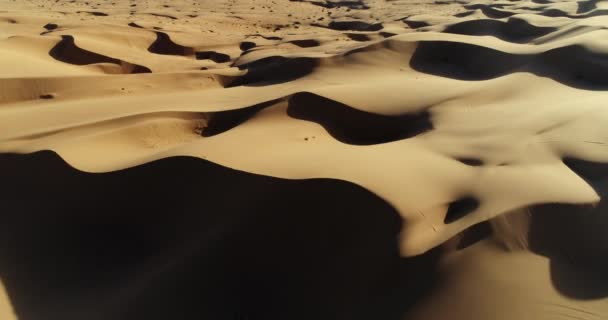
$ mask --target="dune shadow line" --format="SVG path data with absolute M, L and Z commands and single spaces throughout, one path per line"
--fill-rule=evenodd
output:
M 87 65 L 99 63 L 108 63 L 117 64 L 123 66 L 123 71 L 126 73 L 149 73 L 152 71 L 144 66 L 127 63 L 120 60 L 83 49 L 76 45 L 72 36 L 68 35 L 62 35 L 62 40 L 57 43 L 49 52 L 49 55 L 56 60 L 66 63 L 76 65 Z
M 156 38 L 154 42 L 149 46 L 148 51 L 152 53 L 164 55 L 175 55 L 182 56 L 191 55 L 195 52 L 193 48 L 187 47 L 177 44 L 170 39 L 169 35 L 163 32 L 155 32 Z
M 293 81 L 297 79 L 302 78 L 314 72 L 320 61 L 315 58 L 288 58 L 280 56 L 272 56 L 237 66 L 241 70 L 248 70 L 244 76 L 237 77 L 228 83 L 225 87 L 248 86 L 264 86 L 271 85 Z
M 605 272 L 608 268 L 608 214 L 608 164 L 588 161 L 572 158 L 565 158 L 564 162 L 570 169 L 583 178 L 594 188 L 601 198 L 600 203 L 594 206 L 584 205 L 550 204 L 535 206 L 532 210 L 532 217 L 529 235 L 529 242 L 532 250 L 550 258 L 551 262 L 551 277 L 554 287 L 561 293 L 571 298 L 583 300 L 604 298 L 608 296 L 608 276 Z
M 573 45 L 557 48 L 537 54 L 512 54 L 489 48 L 465 43 L 441 41 L 424 41 L 419 43 L 417 48 L 410 61 L 410 66 L 417 71 L 449 78 L 472 81 L 487 80 L 499 77 L 514 72 L 529 72 L 542 77 L 547 77 L 566 85 L 576 88 L 590 90 L 608 90 L 608 78 L 604 76 L 608 70 L 608 54 L 594 52 L 580 45 Z
M 511 18 L 505 22 L 497 20 L 484 19 L 465 21 L 448 26 L 443 32 L 457 34 L 480 36 L 493 36 L 506 41 L 517 43 L 525 43 L 531 40 L 548 34 L 557 31 L 557 28 L 551 27 L 539 27 L 529 24 L 526 20 Z
M 97 320 L 168 319 L 179 313 L 180 318 L 234 320 L 236 314 L 255 320 L 294 319 L 367 319 L 363 315 L 380 315 L 382 319 L 397 320 L 435 283 L 438 251 L 408 260 L 398 257 L 396 237 L 402 223 L 395 210 L 376 195 L 351 183 L 329 179 L 287 180 L 256 175 L 223 167 L 200 159 L 185 157 L 168 158 L 124 170 L 99 174 L 84 173 L 73 169 L 54 153 L 46 151 L 28 155 L 0 154 L 0 200 L 4 206 L 0 219 L 0 274 L 20 319 L 72 320 L 93 319 Z
M 359 110 L 333 100 L 310 93 L 304 92 L 294 94 L 289 100 L 287 115 L 297 119 L 315 122 L 323 126 L 332 137 L 344 143 L 356 145 L 370 145 L 390 142 L 413 137 L 433 129 L 429 112 L 424 112 L 394 116 L 389 116 L 371 113 Z

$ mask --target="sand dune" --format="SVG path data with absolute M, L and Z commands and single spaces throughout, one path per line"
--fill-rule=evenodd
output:
M 605 226 L 606 169 L 608 162 L 608 110 L 604 105 L 607 95 L 608 48 L 603 40 L 608 34 L 608 4 L 603 1 L 392 1 L 370 0 L 345 1 L 229 0 L 203 1 L 0 1 L 0 152 L 19 173 L 59 160 L 45 151 L 53 151 L 67 163 L 55 166 L 59 180 L 74 174 L 67 165 L 84 172 L 83 177 L 119 175 L 124 182 L 134 169 L 166 174 L 182 165 L 172 158 L 191 157 L 209 167 L 211 161 L 233 175 L 258 174 L 287 185 L 323 179 L 369 191 L 392 207 L 377 210 L 401 216 L 400 232 L 386 235 L 397 239 L 394 250 L 409 261 L 432 259 L 428 267 L 446 278 L 430 296 L 403 302 L 402 316 L 414 306 L 407 319 L 471 319 L 472 303 L 479 306 L 479 319 L 555 319 L 559 316 L 592 319 L 608 317 L 605 296 L 599 293 L 587 304 L 565 294 L 551 275 L 555 267 L 567 273 L 565 283 L 576 273 L 603 264 L 608 250 Z M 29 320 L 52 309 L 50 305 L 30 312 L 25 302 L 15 309 Z M 489 283 L 462 294 L 471 281 L 469 272 L 477 273 Z M 464 249 L 465 239 L 485 239 L 491 232 L 495 236 Z M 519 239 L 517 254 L 505 249 L 513 239 Z M 232 195 L 239 201 L 250 201 L 241 189 Z M 575 239 L 556 241 L 556 235 L 570 233 Z M 504 274 L 510 271 L 527 272 L 526 278 Z M 0 194 L 27 198 L 27 191 Z M 518 307 L 494 305 L 502 298 Z M 89 311 L 85 306 L 70 316 L 74 318 Z M 353 319 L 353 309 L 336 317 Z M 530 302 L 533 294 L 545 297 L 541 302 Z M 529 221 L 520 214 L 528 209 L 533 213 Z M 227 184 L 218 174 L 212 184 Z M 83 178 L 83 187 L 90 186 L 93 178 Z M 434 310 L 435 302 L 451 306 Z M 529 295 L 517 296 L 517 290 L 526 290 Z M 463 301 L 448 302 L 454 294 Z M 483 300 L 488 291 L 497 294 Z M 553 211 L 556 219 L 544 217 Z

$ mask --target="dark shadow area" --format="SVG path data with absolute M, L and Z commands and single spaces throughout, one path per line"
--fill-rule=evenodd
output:
M 493 232 L 492 227 L 489 221 L 485 221 L 474 225 L 464 230 L 461 235 L 459 241 L 457 245 L 457 250 L 463 250 L 479 242 L 492 236 Z
M 540 76 L 545 76 L 569 86 L 581 89 L 594 90 L 604 90 L 608 89 L 608 78 L 605 76 L 608 71 L 608 54 L 594 52 L 582 46 L 576 45 L 557 48 L 537 55 L 533 65 L 528 69 L 532 72 Z
M 389 38 L 398 34 L 387 32 L 381 32 L 378 34 L 384 38 Z
M 0 273 L 20 320 L 68 320 L 199 319 L 229 320 L 240 319 L 257 320 L 366 319 L 398 320 L 436 281 L 437 249 L 413 259 L 400 259 L 396 241 L 401 221 L 395 210 L 378 197 L 358 186 L 342 181 L 323 179 L 293 181 L 260 176 L 233 170 L 199 159 L 183 157 L 169 158 L 121 171 L 101 174 L 82 173 L 71 168 L 52 152 L 40 152 L 32 155 L 0 155 L 0 199 L 4 208 L 0 220 Z
M 229 130 L 248 120 L 261 110 L 277 103 L 280 100 L 272 100 L 267 102 L 261 103 L 250 107 L 232 110 L 216 112 L 212 113 L 207 126 L 202 133 L 202 136 L 209 137 L 220 134 Z
M 406 24 L 409 28 L 414 29 L 430 26 L 431 25 L 427 23 L 422 21 L 403 20 L 402 20 L 402 22 Z
M 583 300 L 591 300 L 600 299 L 608 297 L 608 276 L 606 273 L 606 264 L 602 264 L 603 269 L 597 268 L 589 268 L 581 267 L 558 258 L 552 258 L 550 261 L 550 271 L 552 284 L 560 293 L 574 299 Z
M 470 166 L 483 166 L 484 164 L 484 162 L 482 160 L 474 158 L 456 158 L 456 160 Z
M 130 22 L 128 25 L 128 26 L 136 28 L 142 28 L 143 30 L 143 27 L 133 22 Z
M 551 273 L 553 285 L 564 295 L 577 299 L 596 299 L 602 297 L 608 297 L 608 250 L 608 208 L 604 199 L 597 207 L 557 204 L 544 205 L 533 208 L 533 212 L 529 237 L 530 246 L 533 251 L 551 258 Z M 604 180 L 604 187 L 608 186 L 608 182 Z M 603 193 L 605 198 L 608 193 Z
M 41 99 L 53 99 L 54 97 L 54 95 L 52 94 L 43 94 L 38 97 Z
M 177 20 L 178 18 L 173 16 L 162 14 L 153 13 L 149 13 L 149 15 L 160 17 L 168 18 L 172 20 Z
M 213 51 L 202 51 L 200 52 L 195 52 L 195 56 L 197 60 L 211 60 L 217 63 L 225 63 L 231 61 L 231 57 L 229 55 Z
M 109 16 L 108 14 L 101 12 L 96 12 L 82 11 L 78 11 L 75 13 L 86 13 L 90 14 L 94 16 Z
M 459 13 L 452 15 L 455 17 L 461 18 L 469 16 L 475 13 L 474 9 L 473 11 L 468 11 Z
M 463 80 L 486 80 L 504 75 L 514 71 L 530 61 L 529 56 L 518 55 L 514 55 L 500 51 L 470 44 L 455 42 L 433 41 L 425 41 L 419 43 L 417 48 L 410 61 L 410 66 L 414 69 L 418 71 L 435 75 Z
M 293 40 L 288 42 L 291 43 L 299 47 L 303 48 L 316 47 L 320 45 L 320 42 L 316 40 L 312 39 L 305 39 L 301 40 Z
M 340 31 L 378 31 L 383 29 L 383 25 L 379 23 L 374 24 L 370 24 L 362 21 L 333 21 L 328 24 L 327 28 Z M 318 25 L 317 26 L 325 27 L 326 26 Z
M 247 70 L 247 74 L 235 79 L 226 86 L 231 87 L 244 85 L 251 86 L 261 86 L 270 85 L 292 81 L 306 76 L 312 73 L 319 63 L 318 59 L 312 58 L 288 58 L 280 56 L 272 56 L 237 66 L 242 70 Z
M 369 9 L 369 6 L 365 5 L 364 0 L 326 0 L 322 1 L 306 0 L 289 0 L 292 2 L 302 2 L 309 3 L 313 5 L 319 6 L 330 9 L 335 8 L 345 7 L 349 9 L 354 9 L 358 10 L 365 9 Z
M 497 20 L 483 19 L 467 21 L 454 24 L 447 27 L 443 32 L 448 33 L 468 35 L 479 36 L 492 36 L 509 42 L 520 43 L 525 43 L 531 40 L 548 34 L 557 31 L 557 28 L 549 27 L 539 27 L 529 24 L 526 20 L 510 18 L 505 22 Z
M 584 0 L 582 1 L 578 1 L 577 4 L 577 14 L 585 13 L 596 9 L 597 8 L 597 4 L 600 0 Z
M 59 42 L 50 50 L 49 55 L 55 59 L 62 62 L 77 65 L 85 65 L 99 63 L 109 63 L 120 64 L 120 60 L 102 55 L 86 50 L 82 49 L 76 45 L 72 36 L 66 35 L 61 35 L 62 40 Z
M 601 198 L 601 202 L 596 205 L 580 205 L 552 204 L 540 205 L 533 208 L 529 237 L 531 250 L 551 258 L 551 273 L 554 286 L 563 294 L 576 299 L 594 299 L 608 296 L 608 236 L 608 206 L 606 200 L 608 196 L 608 165 L 569 158 L 563 160 L 572 170 L 582 177 L 597 191 Z
M 537 14 L 544 16 L 551 17 L 565 17 L 573 19 L 581 19 L 593 17 L 600 16 L 608 15 L 608 10 L 603 9 L 601 10 L 594 10 L 587 12 L 583 12 L 583 14 L 579 14 L 573 15 L 558 9 L 547 9 Z
M 256 47 L 256 43 L 248 41 L 245 41 L 240 43 L 239 47 L 241 51 L 247 51 L 252 49 Z
M 70 64 L 79 65 L 86 65 L 100 63 L 111 63 L 121 65 L 124 73 L 149 73 L 152 71 L 146 67 L 122 62 L 121 60 L 98 54 L 81 48 L 76 45 L 72 36 L 67 35 L 63 35 L 61 41 L 59 42 L 50 50 L 49 55 L 59 61 Z
M 288 115 L 294 118 L 318 123 L 334 138 L 344 143 L 356 145 L 370 145 L 383 143 L 410 138 L 433 129 L 429 112 L 422 112 L 414 114 L 407 114 L 396 116 L 389 116 L 371 113 L 359 110 L 338 102 L 311 93 L 303 92 L 294 94 L 289 100 Z
M 424 298 L 432 294 L 433 290 L 440 287 L 441 279 L 437 271 L 436 265 L 442 254 L 442 249 L 437 247 L 422 255 L 410 258 L 402 259 L 396 258 L 382 279 L 378 279 L 377 287 L 384 288 L 389 288 L 388 290 L 378 289 L 370 292 L 369 296 L 362 306 L 360 311 L 356 310 L 357 314 L 351 319 L 360 320 L 378 319 L 387 320 L 403 320 L 406 312 L 414 307 Z M 324 319 L 322 316 L 317 319 Z M 417 298 L 409 298 L 415 296 Z
M 276 40 L 278 41 L 283 39 L 283 38 L 276 36 L 265 36 L 258 33 L 254 34 L 247 34 L 246 37 L 260 37 L 267 40 Z
M 49 23 L 43 26 L 43 28 L 44 28 L 49 31 L 50 31 L 54 30 L 58 28 L 58 25 L 53 23 Z
M 564 164 L 590 184 L 599 194 L 603 193 L 608 195 L 608 190 L 604 188 L 601 188 L 601 182 L 606 179 L 608 179 L 608 164 L 605 163 L 593 162 L 572 158 L 564 158 L 563 160 Z
M 359 34 L 349 33 L 344 34 L 349 38 L 354 41 L 363 42 L 370 41 L 371 39 L 368 35 L 364 34 Z
M 132 74 L 150 73 L 152 72 L 151 69 L 148 68 L 144 66 L 138 65 L 132 65 L 132 68 L 130 72 Z
M 447 212 L 444 221 L 445 224 L 449 224 L 454 222 L 464 217 L 470 213 L 474 211 L 479 207 L 480 203 L 478 199 L 468 196 L 470 197 L 464 197 L 453 202 L 449 204 Z
M 195 49 L 177 44 L 170 39 L 169 35 L 163 32 L 156 32 L 156 40 L 152 43 L 148 49 L 149 52 L 157 54 L 166 55 L 172 55 L 183 56 L 193 54 Z
M 604 76 L 608 70 L 608 55 L 591 51 L 581 46 L 576 45 L 561 47 L 537 54 L 531 55 L 520 55 L 507 53 L 489 48 L 465 43 L 436 41 L 420 42 L 410 62 L 410 66 L 417 71 L 450 78 L 473 81 L 490 79 L 498 77 L 514 72 L 529 72 L 542 77 L 547 77 L 566 85 L 580 89 L 591 90 L 608 90 L 608 79 Z

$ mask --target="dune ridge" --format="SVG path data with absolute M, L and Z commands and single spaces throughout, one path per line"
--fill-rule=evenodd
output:
M 572 273 L 600 274 L 608 249 L 601 228 L 605 226 L 606 169 L 608 165 L 608 82 L 605 75 L 608 70 L 608 4 L 604 1 L 531 0 L 511 1 L 302 0 L 126 1 L 0 1 L 0 157 L 22 174 L 42 163 L 57 163 L 54 153 L 81 173 L 75 173 L 63 163 L 55 168 L 66 177 L 78 176 L 89 184 L 97 177 L 121 176 L 165 166 L 174 170 L 185 162 L 197 172 L 230 172 L 236 176 L 256 174 L 283 186 L 301 180 L 312 185 L 317 178 L 366 189 L 390 205 L 381 212 L 399 214 L 401 232 L 385 236 L 398 237 L 398 246 L 383 258 L 393 259 L 397 252 L 408 261 L 426 261 L 421 269 L 446 275 L 445 290 L 415 308 L 409 319 L 439 319 L 444 316 L 430 305 L 462 290 L 470 276 L 460 272 L 470 256 L 482 262 L 473 268 L 485 279 L 501 279 L 494 284 L 522 307 L 510 313 L 490 301 L 479 313 L 489 317 L 497 307 L 504 319 L 536 319 L 548 313 L 591 319 L 606 317 L 605 288 L 586 280 L 574 285 Z M 548 298 L 527 314 L 522 297 L 511 296 L 519 289 L 494 271 L 501 259 L 515 270 L 530 270 L 522 286 Z M 456 300 L 483 301 L 483 288 L 479 287 Z M 467 319 L 465 303 L 454 307 L 454 319 Z M 441 250 L 451 252 L 445 259 L 436 257 Z M 560 238 L 561 234 L 578 240 L 571 243 Z M 410 288 L 428 289 L 424 283 Z
M 348 20 L 335 16 L 305 24 L 292 15 L 290 28 L 299 26 L 298 34 L 272 29 L 276 40 L 234 32 L 233 39 L 188 31 L 171 31 L 171 27 L 185 17 L 175 8 L 176 19 L 165 27 L 151 28 L 148 9 L 131 14 L 108 10 L 108 22 L 101 27 L 71 22 L 67 16 L 46 21 L 8 13 L 1 51 L 19 53 L 20 65 L 37 62 L 36 70 L 5 71 L 2 76 L 0 151 L 21 153 L 53 149 L 77 169 L 94 172 L 118 170 L 164 157 L 184 155 L 204 158 L 239 170 L 292 179 L 327 177 L 354 182 L 381 196 L 398 209 L 405 222 L 401 252 L 407 256 L 425 252 L 473 225 L 514 209 L 542 203 L 597 203 L 600 197 L 585 181 L 561 162 L 565 156 L 596 162 L 608 162 L 604 124 L 608 115 L 603 107 L 606 51 L 595 39 L 605 33 L 595 16 L 549 20 L 537 10 L 518 9 L 516 4 L 502 5 L 500 10 L 513 14 L 500 18 L 490 13 L 496 5 L 460 5 L 461 8 L 481 11 L 463 18 L 443 16 L 444 21 L 425 20 L 425 15 L 409 16 L 405 21 L 425 21 L 424 27 L 414 29 L 399 21 L 370 22 L 365 16 Z M 220 134 L 201 138 L 204 127 L 225 121 L 222 112 L 252 109 L 239 124 Z M 478 204 L 446 224 L 444 216 L 462 199 L 474 199 Z M 360 31 L 369 40 L 352 41 L 352 30 Z M 27 33 L 36 22 L 44 35 Z M 338 13 L 348 13 L 351 5 L 334 6 Z M 473 159 L 483 165 L 471 166 L 459 159 Z M 301 41 L 315 41 L 315 45 L 289 45 Z M 383 38 L 379 30 L 394 32 L 394 36 Z M 14 64 L 10 56 L 1 61 Z M 334 5 L 321 6 L 321 13 Z M 580 28 L 575 35 L 565 31 Z M 233 156 L 241 152 L 248 157 Z

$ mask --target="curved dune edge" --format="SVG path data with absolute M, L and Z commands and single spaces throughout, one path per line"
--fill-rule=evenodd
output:
M 523 250 L 507 253 L 490 241 L 485 240 L 459 253 L 451 255 L 442 261 L 440 269 L 445 281 L 438 290 L 427 299 L 416 306 L 406 318 L 410 320 L 439 319 L 447 317 L 454 320 L 477 319 L 488 319 L 507 320 L 516 317 L 520 319 L 557 319 L 561 318 L 586 319 L 602 319 L 608 315 L 605 299 L 596 299 L 580 300 L 570 298 L 555 290 L 551 272 L 552 267 L 549 259 Z M 572 268 L 570 276 L 580 281 L 580 273 L 585 271 Z M 438 308 L 439 303 L 442 307 Z
M 5 204 L 14 215 L 4 227 L 5 243 L 19 243 L 23 246 L 5 245 L 2 251 L 2 271 L 18 312 L 25 318 L 64 314 L 63 318 L 76 319 L 95 311 L 104 315 L 123 314 L 126 302 L 131 306 L 129 316 L 113 317 L 128 319 L 144 314 L 188 307 L 189 314 L 212 313 L 213 307 L 200 308 L 201 290 L 214 297 L 223 285 L 212 281 L 214 275 L 235 280 L 240 272 L 270 272 L 270 276 L 254 277 L 264 290 L 291 299 L 303 290 L 307 293 L 297 304 L 304 306 L 320 294 L 317 285 L 322 283 L 342 294 L 323 291 L 322 296 L 352 302 L 370 282 L 381 287 L 382 291 L 364 290 L 365 301 L 389 300 L 368 310 L 359 305 L 348 308 L 351 314 L 364 309 L 379 315 L 400 311 L 403 319 L 439 319 L 449 315 L 453 319 L 487 318 L 494 315 L 501 320 L 520 315 L 522 319 L 552 319 L 564 314 L 585 319 L 604 318 L 607 314 L 605 295 L 608 291 L 603 266 L 607 261 L 603 247 L 606 202 L 586 213 L 566 207 L 538 209 L 531 215 L 523 209 L 492 219 L 493 237 L 460 248 L 462 238 L 418 257 L 399 258 L 394 236 L 399 230 L 400 221 L 394 209 L 376 196 L 353 184 L 327 179 L 284 180 L 231 170 L 213 163 L 189 157 L 165 158 L 127 169 L 99 174 L 83 173 L 72 168 L 53 152 L 44 151 L 26 155 L 4 154 L 0 158 L 5 171 L 2 176 L 12 188 L 4 193 Z M 255 295 L 254 302 L 265 306 L 268 296 L 259 294 L 259 286 L 239 283 L 238 290 L 230 290 L 228 297 L 239 297 L 242 290 Z M 585 176 L 598 170 L 602 178 L 593 184 L 605 195 L 608 172 L 590 166 L 584 169 L 567 160 Z M 171 282 L 171 295 L 181 301 L 187 294 L 183 283 L 194 283 L 195 301 L 180 303 L 167 297 L 166 282 Z M 534 237 L 535 230 L 550 250 L 560 252 L 561 257 L 545 252 Z M 242 306 L 233 299 L 220 299 L 231 311 Z M 219 271 L 208 265 L 210 257 L 218 257 Z M 297 284 L 284 292 L 286 275 Z M 582 262 L 589 249 L 592 269 Z M 64 302 L 69 301 L 70 317 L 65 316 Z M 327 269 L 327 260 L 338 267 Z M 195 266 L 183 271 L 182 264 Z M 33 277 L 47 281 L 26 281 Z M 48 179 L 35 179 L 43 174 Z M 563 274 L 556 278 L 556 269 Z
M 600 163 L 608 162 L 607 134 L 608 110 L 602 104 L 608 96 L 603 78 L 608 50 L 596 40 L 606 35 L 600 9 L 584 7 L 583 13 L 560 14 L 564 8 L 544 8 L 543 14 L 517 5 L 499 8 L 483 5 L 463 7 L 474 12 L 464 17 L 417 15 L 375 23 L 334 18 L 326 24 L 308 23 L 298 36 L 247 36 L 240 31 L 221 39 L 171 25 L 185 17 L 177 12 L 162 14 L 149 10 L 127 17 L 93 14 L 91 19 L 110 19 L 102 28 L 64 18 L 66 22 L 41 20 L 16 11 L 13 20 L 5 20 L 0 49 L 3 53 L 0 104 L 0 152 L 26 153 L 52 149 L 77 169 L 105 173 L 172 156 L 195 156 L 235 169 L 288 179 L 329 178 L 352 182 L 371 190 L 394 206 L 405 220 L 400 252 L 405 256 L 420 255 L 472 226 L 515 209 L 545 203 L 594 204 L 601 199 L 589 184 L 561 161 L 566 157 Z M 217 135 L 202 137 L 205 127 L 223 119 L 237 122 Z M 406 128 L 426 128 L 421 130 L 382 132 L 397 116 Z M 161 32 L 153 23 L 174 20 Z M 293 106 L 304 93 L 310 95 L 301 106 Z M 320 113 L 329 108 L 349 117 Z M 291 3 L 314 11 L 324 8 Z M 316 40 L 303 46 L 293 41 Z M 481 18 L 487 23 L 470 27 Z M 395 33 L 386 39 L 380 32 Z
M 429 287 L 425 281 L 410 282 L 406 276 L 415 273 L 418 277 L 431 278 L 436 256 L 400 259 L 395 240 L 401 221 L 393 207 L 363 188 L 350 183 L 328 179 L 287 180 L 241 172 L 193 157 L 171 157 L 123 170 L 97 174 L 86 173 L 73 169 L 54 152 L 44 151 L 26 155 L 0 154 L 1 179 L 12 188 L 4 189 L 0 197 L 11 214 L 4 215 L 0 229 L 3 241 L 0 247 L 0 272 L 19 318 L 81 319 L 94 314 L 103 319 L 161 319 L 169 317 L 179 310 L 180 317 L 230 319 L 237 313 L 256 319 L 283 319 L 282 315 L 297 309 L 299 320 L 338 312 L 347 320 L 366 307 L 358 301 L 378 298 L 376 292 L 407 288 L 406 295 L 394 304 L 395 311 L 404 310 L 403 299 L 416 299 L 420 289 Z M 372 309 L 384 312 L 381 304 Z M 306 308 L 312 303 L 318 303 L 318 307 Z M 275 312 L 268 317 L 268 308 Z
M 11 302 L 4 286 L 0 280 L 0 317 L 3 319 L 11 320 L 15 320 L 17 319 L 15 314 L 13 310 Z

